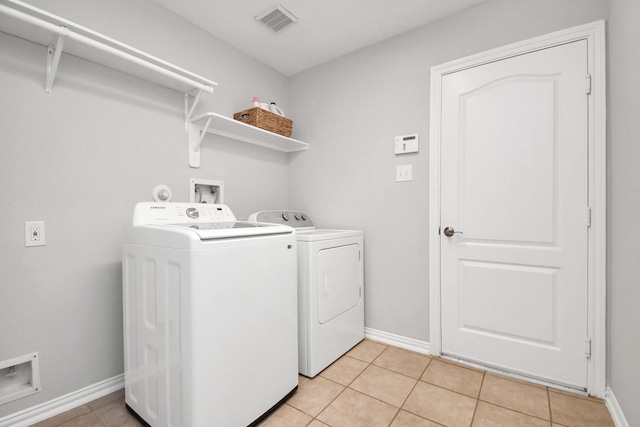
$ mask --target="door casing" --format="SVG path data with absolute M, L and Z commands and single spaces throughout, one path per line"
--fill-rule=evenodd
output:
M 441 112 L 441 82 L 444 75 L 480 65 L 579 40 L 588 40 L 588 66 L 591 84 L 588 110 L 589 120 L 588 139 L 589 165 L 589 205 L 591 209 L 591 226 L 588 231 L 588 331 L 591 342 L 591 355 L 588 361 L 587 393 L 604 399 L 606 387 L 606 198 L 606 98 L 605 21 L 591 23 L 541 36 L 442 64 L 431 68 L 430 131 L 429 157 L 429 279 L 430 313 L 430 354 L 441 356 L 441 305 L 440 282 L 441 275 L 440 236 L 441 219 L 440 206 L 441 184 L 440 180 Z M 588 83 L 585 78 L 585 91 Z

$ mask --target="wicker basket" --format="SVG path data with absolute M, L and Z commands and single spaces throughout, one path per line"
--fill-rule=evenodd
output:
M 234 114 L 234 119 L 253 126 L 287 137 L 291 137 L 293 121 L 273 113 L 264 109 L 257 107 L 249 109 Z

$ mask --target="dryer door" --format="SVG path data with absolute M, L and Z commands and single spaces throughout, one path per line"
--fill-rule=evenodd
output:
M 360 253 L 358 244 L 349 245 L 327 248 L 318 252 L 318 280 L 317 285 L 318 319 L 319 323 L 323 324 L 338 316 L 359 304 L 361 297 L 360 283 L 361 283 Z

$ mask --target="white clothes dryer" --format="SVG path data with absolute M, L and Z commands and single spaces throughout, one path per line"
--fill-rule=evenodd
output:
M 154 427 L 195 427 L 210 426 L 243 427 L 257 424 L 271 410 L 296 390 L 298 383 L 297 354 L 297 330 L 296 241 L 293 228 L 285 226 L 238 221 L 227 206 L 214 204 L 159 203 L 139 203 L 135 208 L 133 226 L 126 234 L 123 246 L 123 265 L 125 405 L 147 425 Z
M 285 224 L 295 228 L 298 245 L 298 354 L 299 373 L 312 378 L 364 339 L 363 231 L 356 230 L 316 229 L 309 215 L 293 211 L 261 211 L 251 215 L 248 220 L 263 223 Z

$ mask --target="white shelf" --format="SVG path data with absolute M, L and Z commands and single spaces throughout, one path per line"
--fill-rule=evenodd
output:
M 210 133 L 256 145 L 287 153 L 307 150 L 309 146 L 308 143 L 267 131 L 245 123 L 211 112 L 195 117 L 191 120 L 191 129 L 189 129 L 189 165 L 196 168 L 200 166 L 200 145 L 206 133 Z
M 184 93 L 205 92 L 211 93 L 217 84 L 212 81 L 84 27 L 17 0 L 0 0 L 0 31 L 48 47 L 45 90 L 51 93 L 55 76 L 62 51 L 78 57 Z
M 45 86 L 47 92 L 52 92 L 54 82 L 62 52 L 78 57 L 181 92 L 185 94 L 185 109 L 186 127 L 189 133 L 189 166 L 200 167 L 200 145 L 206 133 L 210 133 L 280 151 L 289 153 L 308 149 L 309 144 L 255 127 L 215 113 L 207 113 L 191 119 L 202 93 L 212 93 L 217 83 L 77 24 L 17 0 L 0 0 L 0 31 L 48 47 Z M 189 98 L 192 94 L 195 98 L 190 106 Z

